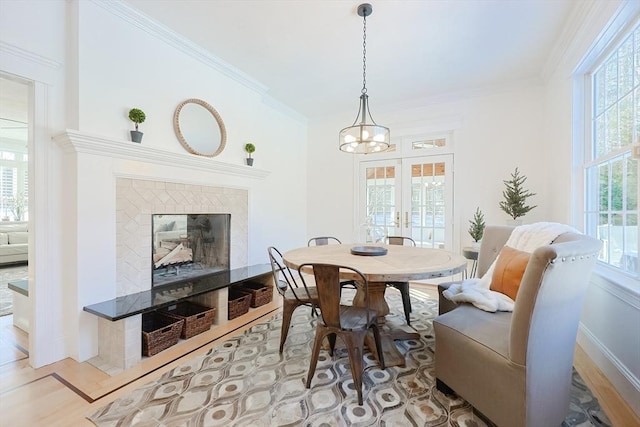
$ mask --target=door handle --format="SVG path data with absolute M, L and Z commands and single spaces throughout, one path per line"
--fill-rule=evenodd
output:
M 409 228 L 410 223 L 409 220 L 409 214 L 407 210 L 405 213 L 405 228 Z

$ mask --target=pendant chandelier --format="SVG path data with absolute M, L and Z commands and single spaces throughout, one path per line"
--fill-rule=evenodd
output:
M 365 3 L 358 6 L 358 15 L 363 17 L 363 84 L 360 97 L 359 110 L 355 120 L 352 125 L 341 130 L 339 136 L 339 147 L 341 151 L 358 154 L 365 154 L 385 151 L 390 146 L 390 132 L 388 128 L 375 123 L 369 111 L 367 90 L 366 85 L 366 19 L 372 12 L 372 8 L 371 4 Z

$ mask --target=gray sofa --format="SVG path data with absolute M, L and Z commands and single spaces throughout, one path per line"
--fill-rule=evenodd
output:
M 0 265 L 15 263 L 23 263 L 28 261 L 28 221 L 16 221 L 14 222 L 0 222 Z
M 568 413 L 573 360 L 577 331 L 585 293 L 601 244 L 599 240 L 581 234 L 565 233 L 556 238 L 553 243 L 536 249 L 531 255 L 518 291 L 513 312 L 487 312 L 468 304 L 456 304 L 443 297 L 441 292 L 451 284 L 439 285 L 441 313 L 433 322 L 436 340 L 435 366 L 438 389 L 446 393 L 454 392 L 469 402 L 478 411 L 499 426 L 512 427 L 522 426 L 537 427 L 559 426 Z M 478 275 L 483 276 L 511 234 L 512 227 L 488 226 L 485 230 L 479 254 Z

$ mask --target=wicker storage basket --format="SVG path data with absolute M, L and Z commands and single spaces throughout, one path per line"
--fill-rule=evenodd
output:
M 228 319 L 231 320 L 242 315 L 247 313 L 249 310 L 252 298 L 251 294 L 242 291 L 242 290 L 235 288 L 229 288 L 228 299 Z
M 184 301 L 172 306 L 170 306 L 162 310 L 162 313 L 178 319 L 184 319 L 184 322 L 180 337 L 183 339 L 187 339 L 204 332 L 208 331 L 211 327 L 213 323 L 215 315 L 215 308 L 205 307 L 188 301 Z
M 273 286 L 267 286 L 261 283 L 255 282 L 246 282 L 241 285 L 244 291 L 248 292 L 252 295 L 250 307 L 255 308 L 264 305 L 272 301 L 273 293 Z
M 142 352 L 144 356 L 152 356 L 174 345 L 178 342 L 183 325 L 184 320 L 168 316 L 158 312 L 149 312 L 142 315 Z

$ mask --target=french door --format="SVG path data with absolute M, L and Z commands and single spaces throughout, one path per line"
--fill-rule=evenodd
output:
M 453 154 L 370 161 L 360 162 L 359 179 L 360 198 L 358 211 L 359 239 L 366 244 L 384 240 L 386 236 L 404 236 L 413 238 L 418 246 L 425 247 L 451 249 L 453 238 L 452 220 L 453 216 Z

